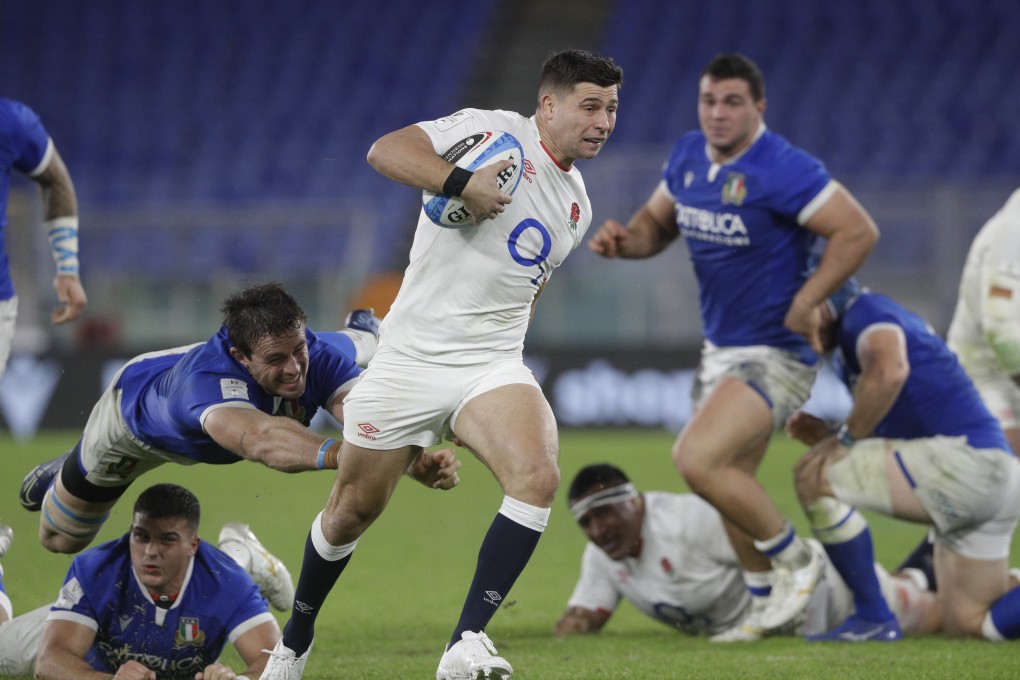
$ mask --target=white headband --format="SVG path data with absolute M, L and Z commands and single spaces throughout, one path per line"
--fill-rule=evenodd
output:
M 576 520 L 580 519 L 585 513 L 594 508 L 638 498 L 640 494 L 631 482 L 607 488 L 581 499 L 570 505 L 570 510 Z

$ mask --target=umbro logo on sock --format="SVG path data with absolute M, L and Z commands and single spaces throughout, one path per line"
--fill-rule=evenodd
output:
M 498 607 L 502 599 L 500 594 L 498 592 L 489 590 L 485 592 L 485 596 L 483 599 L 490 604 L 496 607 Z

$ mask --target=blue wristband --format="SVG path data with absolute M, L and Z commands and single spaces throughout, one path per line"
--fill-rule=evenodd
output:
M 837 431 L 836 438 L 839 444 L 847 448 L 852 448 L 857 441 L 858 440 L 849 433 L 846 423 L 843 423 Z
M 324 469 L 324 463 L 325 455 L 330 446 L 337 441 L 333 438 L 328 438 L 319 446 L 317 457 L 317 465 L 318 469 Z

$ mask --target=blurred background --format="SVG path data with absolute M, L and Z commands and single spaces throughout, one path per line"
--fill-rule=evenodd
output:
M 80 427 L 111 369 L 133 354 L 207 339 L 219 325 L 219 304 L 228 293 L 254 281 L 279 280 L 303 303 L 313 328 L 336 328 L 351 306 L 386 307 L 405 264 L 421 193 L 379 177 L 363 160 L 372 141 L 390 130 L 470 106 L 533 112 L 540 66 L 551 51 L 578 46 L 611 56 L 625 69 L 617 130 L 597 160 L 581 163 L 598 224 L 608 217 L 626 220 L 658 183 L 660 166 L 677 136 L 696 127 L 697 79 L 704 64 L 719 52 L 740 51 L 754 59 L 766 74 L 768 126 L 818 157 L 861 201 L 878 222 L 883 238 L 860 276 L 865 284 L 893 295 L 945 331 L 953 310 L 960 271 L 972 236 L 1020 183 L 1020 3 L 1012 0 L 385 0 L 0 0 L 0 96 L 22 100 L 38 112 L 70 169 L 80 202 L 82 276 L 91 301 L 83 320 L 65 329 L 50 326 L 53 264 L 41 228 L 36 185 L 14 177 L 7 242 L 21 303 L 15 352 L 0 388 L 0 421 L 17 435 L 43 427 Z M 581 247 L 554 276 L 528 336 L 529 359 L 564 425 L 639 425 L 679 427 L 701 334 L 696 288 L 684 246 L 677 244 L 652 261 L 606 262 Z

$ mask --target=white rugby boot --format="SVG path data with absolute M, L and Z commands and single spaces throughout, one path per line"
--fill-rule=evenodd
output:
M 461 640 L 447 648 L 440 662 L 436 675 L 437 680 L 493 680 L 511 678 L 512 668 L 506 660 L 498 655 L 494 645 L 484 632 L 464 631 L 461 636 Z
M 781 630 L 803 613 L 814 589 L 821 577 L 824 567 L 824 560 L 816 549 L 809 543 L 810 560 L 803 566 L 794 569 L 784 565 L 776 565 L 774 569 L 774 578 L 771 591 L 764 610 L 761 614 L 761 624 L 766 632 Z
M 229 522 L 222 527 L 218 540 L 218 546 L 246 568 L 263 595 L 275 609 L 288 612 L 293 606 L 295 590 L 291 576 L 283 562 L 264 547 L 247 525 L 236 522 Z M 250 558 L 247 565 L 234 554 L 236 550 L 246 551 Z
M 751 642 L 761 640 L 765 634 L 765 630 L 761 622 L 761 615 L 765 608 L 767 601 L 767 597 L 752 597 L 750 605 L 730 628 L 709 638 L 710 642 L 728 643 L 733 642 Z
M 311 647 L 298 657 L 293 650 L 285 646 L 281 638 L 276 644 L 273 650 L 261 650 L 269 655 L 269 659 L 265 668 L 260 676 L 260 680 L 301 680 Z

